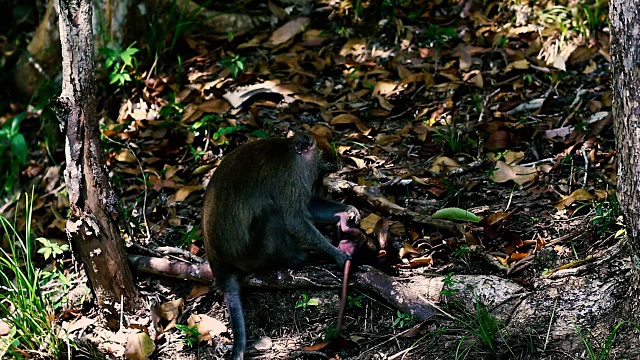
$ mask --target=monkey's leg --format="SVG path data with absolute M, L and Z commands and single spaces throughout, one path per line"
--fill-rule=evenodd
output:
M 231 359 L 234 360 L 243 360 L 244 356 L 244 351 L 246 347 L 246 333 L 245 322 L 240 295 L 240 284 L 238 279 L 238 275 L 233 273 L 223 275 L 221 286 L 224 292 L 224 300 L 229 312 L 230 319 L 233 332 L 233 343 Z

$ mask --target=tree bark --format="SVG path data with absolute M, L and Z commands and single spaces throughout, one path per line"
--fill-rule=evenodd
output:
M 628 296 L 624 311 L 628 319 L 638 323 L 640 319 L 639 283 L 638 270 L 640 263 L 640 0 L 610 0 L 611 50 L 612 62 L 613 114 L 617 145 L 618 165 L 617 178 L 617 195 L 626 225 L 628 242 L 631 254 L 632 263 L 630 281 L 627 287 Z
M 71 206 L 71 213 L 66 226 L 67 235 L 84 265 L 98 305 L 104 309 L 105 320 L 110 328 L 117 329 L 120 325 L 121 301 L 127 306 L 127 310 L 137 310 L 140 305 L 139 297 L 127 261 L 117 224 L 120 212 L 118 200 L 112 189 L 104 161 L 96 110 L 94 53 L 91 17 L 92 13 L 91 0 L 60 0 L 59 25 L 63 57 L 63 82 L 60 96 L 51 100 L 51 105 L 61 123 L 66 129 L 66 141 L 65 145 L 66 161 L 65 179 Z

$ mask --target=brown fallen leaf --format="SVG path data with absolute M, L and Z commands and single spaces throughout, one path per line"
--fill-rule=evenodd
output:
M 180 202 L 185 200 L 193 191 L 197 191 L 202 190 L 202 186 L 200 185 L 187 185 L 189 186 L 184 186 L 179 189 L 178 189 L 176 193 L 170 197 L 169 202 Z
M 351 55 L 358 56 L 364 53 L 366 48 L 366 39 L 362 38 L 352 38 L 347 41 L 343 46 L 339 52 L 340 56 L 347 57 L 345 56 Z
M 502 220 L 504 220 L 508 219 L 514 214 L 516 210 L 507 213 L 503 212 L 496 212 L 488 215 L 483 218 L 479 225 L 485 226 L 489 226 L 494 224 Z
M 434 173 L 447 173 L 454 170 L 461 168 L 461 165 L 455 160 L 451 158 L 445 156 L 441 156 L 436 158 L 433 163 L 429 170 Z
M 164 303 L 156 307 L 156 311 L 159 316 L 166 320 L 170 321 L 177 318 L 184 304 L 184 298 L 178 298 L 178 299 Z
M 538 175 L 538 171 L 536 167 L 511 166 L 502 161 L 498 161 L 495 165 L 496 169 L 493 173 L 491 177 L 492 180 L 498 183 L 506 182 L 512 180 L 520 185 L 524 185 L 528 184 L 532 182 L 536 179 Z
M 187 321 L 189 327 L 196 325 L 198 330 L 200 334 L 197 341 L 210 341 L 214 337 L 222 333 L 227 331 L 227 327 L 219 320 L 204 314 L 191 314 Z
M 226 100 L 222 99 L 212 99 L 205 101 L 198 105 L 198 109 L 204 112 L 209 113 L 221 114 L 225 112 L 231 108 L 231 106 Z
M 374 233 L 373 232 L 373 231 L 377 223 L 377 222 L 382 218 L 374 213 L 370 213 L 369 215 L 361 220 L 360 227 L 363 230 L 368 234 Z
M 137 162 L 136 158 L 130 150 L 126 149 L 124 149 L 117 155 L 116 156 L 116 160 L 120 161 L 121 162 L 132 163 L 136 163 Z
M 269 40 L 269 43 L 274 46 L 282 44 L 288 41 L 298 34 L 302 32 L 310 23 L 310 19 L 307 17 L 302 17 L 295 19 L 288 22 L 273 32 Z
M 125 350 L 125 358 L 131 360 L 144 360 L 148 359 L 150 355 L 154 352 L 156 347 L 154 343 L 150 338 L 148 334 L 144 332 L 138 332 L 130 335 L 127 342 Z
M 511 63 L 507 65 L 504 71 L 505 74 L 511 71 L 512 70 L 521 70 L 528 69 L 530 65 L 529 61 L 525 60 L 527 59 L 521 59 L 523 60 L 518 60 Z
M 560 210 L 564 209 L 565 207 L 569 206 L 576 201 L 580 201 L 593 200 L 595 197 L 583 188 L 581 188 L 576 190 L 568 196 L 564 196 L 561 200 L 552 203 L 553 206 Z
M 213 289 L 211 285 L 198 284 L 193 287 L 190 292 L 186 298 L 186 300 L 191 300 L 206 294 L 210 293 Z
M 354 124 L 362 134 L 367 135 L 372 130 L 362 123 L 360 119 L 355 116 L 351 114 L 340 114 L 332 119 L 330 123 L 331 125 L 350 124 Z

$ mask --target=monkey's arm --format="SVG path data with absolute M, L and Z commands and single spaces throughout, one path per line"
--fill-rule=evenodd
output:
M 333 224 L 345 219 L 345 214 L 347 219 L 351 219 L 356 225 L 360 220 L 360 213 L 355 207 L 341 203 L 324 199 L 316 196 L 311 198 L 311 199 L 307 207 L 311 216 L 312 222 L 323 224 Z
M 300 240 L 330 255 L 339 266 L 343 267 L 346 261 L 351 259 L 351 256 L 331 244 L 327 238 L 325 238 L 313 224 L 308 216 L 293 216 L 285 216 L 285 226 L 290 233 Z

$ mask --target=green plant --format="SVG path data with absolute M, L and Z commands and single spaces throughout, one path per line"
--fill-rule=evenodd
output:
M 441 27 L 430 22 L 424 30 L 423 29 L 422 35 L 426 39 L 423 43 L 423 45 L 434 47 L 440 47 L 446 43 L 451 39 L 459 36 L 455 27 Z
M 0 129 L 0 161 L 3 165 L 0 174 L 0 180 L 2 187 L 0 194 L 5 193 L 9 193 L 13 190 L 18 178 L 20 167 L 26 164 L 27 160 L 28 149 L 25 137 L 20 132 L 20 124 L 27 114 L 24 112 L 4 122 Z
M 45 238 L 41 237 L 36 239 L 38 241 L 43 245 L 38 251 L 38 253 L 42 254 L 47 261 L 49 257 L 51 257 L 55 268 L 56 260 L 58 256 L 63 255 L 63 253 L 69 250 L 69 245 L 67 244 L 58 245 L 57 243 L 53 242 Z
M 575 127 L 576 129 L 580 134 L 584 134 L 588 132 L 589 130 L 589 123 L 585 121 L 578 121 L 580 122 L 576 122 Z
M 132 80 L 131 75 L 129 75 L 137 70 L 137 61 L 134 55 L 141 50 L 132 46 L 136 43 L 134 43 L 124 50 L 118 47 L 112 48 L 105 47 L 98 50 L 105 58 L 105 69 L 109 71 L 109 76 L 110 84 L 116 83 L 121 87 Z
M 592 345 L 587 336 L 594 336 L 589 330 L 588 334 L 584 334 L 578 326 L 574 325 L 575 328 L 582 341 L 591 360 L 605 360 L 610 358 L 610 353 L 613 348 L 613 341 L 617 333 L 623 325 L 629 325 L 634 327 L 638 330 L 640 330 L 640 326 L 634 323 L 627 321 L 622 321 L 616 324 L 605 340 L 603 344 L 596 346 Z M 595 349 L 599 346 L 599 352 Z
M 415 322 L 415 318 L 410 314 L 404 313 L 398 310 L 396 318 L 391 326 L 396 327 L 403 327 L 412 325 Z
M 190 327 L 186 325 L 176 324 L 176 328 L 182 332 L 182 336 L 184 336 L 184 337 L 183 341 L 187 343 L 189 347 L 193 347 L 194 345 L 198 343 L 199 336 L 200 334 L 197 327 L 198 327 L 196 323 L 191 327 Z
M 241 126 L 233 126 L 221 127 L 213 134 L 212 138 L 216 141 L 218 140 L 222 137 L 231 134 L 240 130 L 246 130 L 245 126 L 239 125 Z M 224 139 L 223 144 L 228 145 L 229 141 Z
M 487 308 L 480 303 L 479 299 L 476 298 L 476 312 L 473 316 L 469 315 L 469 324 L 473 334 L 490 349 L 494 349 L 494 340 L 499 330 L 499 323 L 491 314 L 487 309 Z
M 158 114 L 168 120 L 179 119 L 182 117 L 182 113 L 184 109 L 184 105 L 178 102 L 176 102 L 174 93 L 169 93 L 169 100 L 166 105 L 164 105 L 160 110 Z
M 465 245 L 462 245 L 452 253 L 452 256 L 457 257 L 461 257 L 465 256 L 469 254 L 470 250 L 469 246 Z
M 454 272 L 450 272 L 442 281 L 443 283 L 443 287 L 441 291 L 440 292 L 443 296 L 448 297 L 449 297 L 460 290 L 458 289 L 451 288 L 457 283 L 457 280 L 453 279 Z
M 349 296 L 347 296 L 347 303 L 349 308 L 361 308 L 363 307 L 362 302 L 363 299 L 365 299 L 365 296 L 363 295 L 359 295 L 355 297 Z
M 311 298 L 307 292 L 302 293 L 302 300 L 297 302 L 295 306 L 296 310 L 297 308 L 301 308 L 304 310 L 302 311 L 306 311 L 312 306 L 318 306 L 319 302 L 318 298 Z
M 464 143 L 463 137 L 460 131 L 452 125 L 448 124 L 446 126 L 446 130 L 441 130 L 439 129 L 435 130 L 435 134 L 433 136 L 434 140 L 438 140 L 442 141 L 447 144 L 450 150 L 453 154 L 460 152 Z
M 622 213 L 615 193 L 608 196 L 605 200 L 597 202 L 593 204 L 593 210 L 596 215 L 591 218 L 591 222 L 594 226 L 597 235 L 604 237 L 613 232 L 619 232 L 623 227 L 619 218 L 621 217 Z
M 500 169 L 498 168 L 492 168 L 485 170 L 485 173 L 488 178 L 491 179 L 495 176 L 495 172 Z
M 199 232 L 200 228 L 197 226 L 193 226 L 187 230 L 183 229 L 178 230 L 181 235 L 175 243 L 175 245 L 181 248 L 186 248 L 197 241 L 203 240 Z
M 500 36 L 495 43 L 498 47 L 505 48 L 507 47 L 508 43 L 508 38 L 504 36 Z
M 217 122 L 221 119 L 220 115 L 216 114 L 208 114 L 199 119 L 189 126 L 189 131 L 194 132 L 194 136 L 207 136 L 211 123 Z
M 607 5 L 606 1 L 597 0 L 591 3 L 587 2 L 581 2 L 574 7 L 570 7 L 561 5 L 554 6 L 545 10 L 538 16 L 541 22 L 557 29 L 563 38 L 568 38 L 570 31 L 576 32 L 586 38 L 595 36 L 597 31 L 608 24 Z
M 194 158 L 195 162 L 199 162 L 200 160 L 206 153 L 205 151 L 195 147 L 193 145 L 189 144 L 188 147 L 189 153 L 194 156 Z
M 498 151 L 496 154 L 496 161 L 505 160 L 506 160 L 506 156 L 509 151 L 510 150 L 505 150 L 503 151 Z
M 59 356 L 64 343 L 69 344 L 69 340 L 63 336 L 63 332 L 56 324 L 54 311 L 47 296 L 42 290 L 42 284 L 45 279 L 42 272 L 35 267 L 32 257 L 34 250 L 34 243 L 31 230 L 31 221 L 33 200 L 26 196 L 26 214 L 24 236 L 20 236 L 17 229 L 6 219 L 0 216 L 0 222 L 9 239 L 9 251 L 0 248 L 0 282 L 2 289 L 0 296 L 0 320 L 9 326 L 10 333 L 0 341 L 0 358 L 10 357 L 20 359 L 24 358 L 25 354 L 47 354 L 55 358 Z
M 220 64 L 228 69 L 232 74 L 233 78 L 236 78 L 239 74 L 245 70 L 245 65 L 246 57 L 242 57 L 237 54 L 231 54 L 234 56 L 227 58 L 225 58 L 220 61 Z

